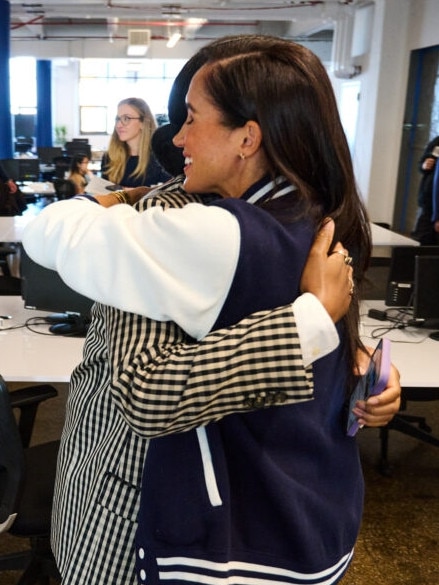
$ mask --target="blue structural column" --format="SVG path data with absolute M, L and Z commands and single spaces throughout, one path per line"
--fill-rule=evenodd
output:
M 37 147 L 52 146 L 52 118 L 51 95 L 51 61 L 47 60 L 38 60 L 36 64 L 37 86 L 37 113 L 36 136 Z
M 12 158 L 14 153 L 12 138 L 12 124 L 10 102 L 9 68 L 10 50 L 10 5 L 8 1 L 4 0 L 0 0 L 0 77 L 2 90 L 0 92 L 0 159 Z

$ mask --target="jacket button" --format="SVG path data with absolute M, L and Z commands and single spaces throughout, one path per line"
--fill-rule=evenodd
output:
M 265 406 L 265 402 L 266 400 L 264 395 L 258 395 L 255 399 L 255 407 L 260 408 L 264 407 Z
M 252 397 L 246 397 L 244 400 L 244 405 L 245 407 L 250 409 L 254 407 L 254 400 L 256 400 Z
M 138 553 L 138 555 L 140 559 L 144 559 L 145 555 L 145 552 L 143 548 L 139 548 Z

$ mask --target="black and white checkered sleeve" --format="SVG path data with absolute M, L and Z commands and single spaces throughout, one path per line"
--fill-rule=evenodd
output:
M 142 319 L 129 325 L 130 350 L 121 355 L 113 372 L 112 392 L 128 423 L 139 434 L 150 437 L 188 430 L 236 412 L 246 412 L 266 407 L 287 405 L 312 399 L 313 393 L 312 370 L 304 368 L 293 312 L 290 305 L 273 310 L 255 313 L 229 328 L 214 331 L 198 343 L 188 342 L 180 331 L 180 341 L 176 343 L 175 325 L 171 323 L 157 323 Z M 141 331 L 147 328 L 149 343 L 140 347 L 145 337 Z M 118 330 L 127 330 L 127 323 Z

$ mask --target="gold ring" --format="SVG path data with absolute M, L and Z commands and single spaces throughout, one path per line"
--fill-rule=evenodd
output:
M 336 250 L 330 253 L 332 254 L 329 255 L 335 254 L 337 254 L 335 253 L 342 255 L 345 259 L 345 263 L 346 261 L 346 259 L 349 258 L 348 254 L 340 250 Z

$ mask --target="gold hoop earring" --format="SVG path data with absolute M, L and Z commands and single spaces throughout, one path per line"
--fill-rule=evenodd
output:
M 241 160 L 245 160 L 246 157 L 245 157 L 244 153 L 241 152 L 239 155 L 241 159 Z

